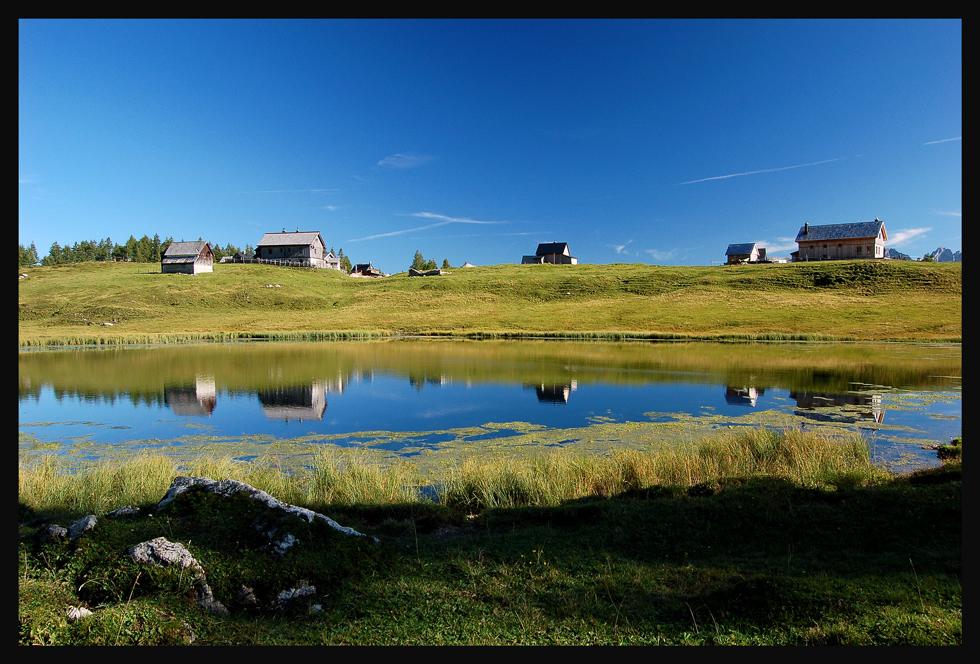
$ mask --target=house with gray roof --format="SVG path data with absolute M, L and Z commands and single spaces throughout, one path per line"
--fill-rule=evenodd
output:
M 884 223 L 876 217 L 875 221 L 825 225 L 811 225 L 806 221 L 796 237 L 800 249 L 792 254 L 794 261 L 803 261 L 875 258 L 881 259 L 885 257 L 885 249 L 884 244 L 888 239 Z
M 766 260 L 766 249 L 758 247 L 757 243 L 742 243 L 740 244 L 730 244 L 726 252 L 727 264 L 732 265 L 744 263 L 754 263 Z
M 324 268 L 328 266 L 324 241 L 318 231 L 306 232 L 288 232 L 284 230 L 279 233 L 265 233 L 255 249 L 255 257 L 259 262 L 290 266 Z M 336 264 L 339 270 L 339 260 Z
M 161 262 L 161 273 L 170 273 L 195 274 L 213 271 L 214 254 L 208 242 L 204 241 L 185 242 L 171 242 L 163 254 Z
M 552 243 L 542 243 L 538 245 L 535 255 L 526 255 L 522 257 L 521 264 L 569 264 L 574 265 L 578 263 L 577 258 L 571 256 L 566 242 L 554 242 Z

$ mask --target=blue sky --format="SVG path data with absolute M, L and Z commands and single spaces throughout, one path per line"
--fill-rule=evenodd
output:
M 318 230 L 328 246 L 389 273 L 407 270 L 415 252 L 451 265 L 517 263 L 541 242 L 565 241 L 581 263 L 718 264 L 730 243 L 758 242 L 774 256 L 789 256 L 799 226 L 883 219 L 893 247 L 916 258 L 939 247 L 962 249 L 962 28 L 960 20 L 382 21 L 19 21 L 19 242 L 46 255 L 50 246 L 109 237 L 117 243 L 145 235 L 254 247 L 266 231 Z

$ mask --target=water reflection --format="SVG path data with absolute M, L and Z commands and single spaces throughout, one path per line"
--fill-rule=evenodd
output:
M 729 405 L 755 407 L 758 401 L 759 397 L 765 394 L 765 389 L 753 386 L 743 387 L 728 386 L 726 389 L 726 401 Z
M 571 393 L 577 389 L 577 380 L 573 379 L 565 383 L 543 383 L 535 384 L 523 383 L 524 389 L 534 389 L 536 393 L 538 402 L 542 403 L 567 404 Z
M 595 422 L 663 422 L 684 418 L 755 418 L 769 412 L 805 419 L 809 423 L 875 431 L 885 426 L 884 410 L 889 409 L 888 427 L 905 437 L 941 441 L 961 433 L 961 348 L 957 345 L 891 344 L 779 344 L 516 342 L 385 341 L 357 342 L 204 344 L 195 346 L 28 351 L 19 353 L 19 417 L 22 431 L 40 439 L 59 440 L 90 434 L 91 422 L 102 423 L 98 442 L 180 438 L 189 426 L 207 427 L 212 433 L 231 437 L 254 434 L 285 438 L 310 434 L 354 436 L 365 432 L 432 432 L 510 422 L 564 429 L 588 426 Z
M 164 386 L 164 403 L 177 415 L 195 416 L 197 415 L 210 417 L 216 405 L 217 397 L 214 376 L 196 376 L 192 385 L 173 384 Z
M 852 393 L 838 394 L 807 392 L 790 392 L 790 398 L 796 401 L 797 409 L 796 413 L 811 420 L 823 422 L 856 423 L 862 420 L 869 420 L 877 424 L 882 424 L 884 420 L 884 408 L 881 394 L 864 394 Z

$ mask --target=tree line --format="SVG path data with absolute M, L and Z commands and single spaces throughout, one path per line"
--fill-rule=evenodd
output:
M 409 268 L 421 271 L 427 271 L 437 269 L 438 266 L 435 259 L 425 259 L 421 251 L 416 250 L 413 262 Z M 441 269 L 449 269 L 450 265 L 448 259 L 444 259 L 442 265 Z
M 19 267 L 29 267 L 39 265 L 45 266 L 94 261 L 110 261 L 151 263 L 160 262 L 169 245 L 174 241 L 171 236 L 162 241 L 157 233 L 151 238 L 146 235 L 139 239 L 131 236 L 125 244 L 116 244 L 109 238 L 98 240 L 87 240 L 63 246 L 56 241 L 52 244 L 47 255 L 41 258 L 33 241 L 28 248 L 19 244 Z M 230 243 L 223 247 L 218 243 L 209 242 L 213 252 L 215 261 L 220 261 L 222 257 L 255 252 L 251 244 L 247 245 L 244 250 Z M 344 254 L 342 247 L 337 253 L 331 246 L 330 252 L 339 258 L 341 269 L 348 273 L 352 270 L 351 259 Z
M 151 238 L 146 235 L 139 239 L 132 235 L 124 244 L 114 243 L 110 237 L 99 240 L 86 240 L 63 246 L 56 241 L 52 243 L 47 255 L 41 258 L 34 243 L 27 247 L 19 244 L 19 266 L 26 267 L 40 264 L 45 266 L 93 261 L 118 261 L 147 263 L 160 262 L 165 251 L 174 240 L 171 236 L 162 241 L 157 233 Z M 242 252 L 240 248 L 229 243 L 222 247 L 217 243 L 210 243 L 216 260 Z M 252 245 L 247 245 L 245 252 L 252 252 Z

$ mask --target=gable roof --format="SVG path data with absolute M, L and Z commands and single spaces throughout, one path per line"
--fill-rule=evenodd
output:
M 265 233 L 262 238 L 256 246 L 312 246 L 317 239 L 321 246 L 325 246 L 322 237 L 318 231 L 308 232 L 300 232 L 295 232 Z
M 177 257 L 198 256 L 205 247 L 209 246 L 207 241 L 195 241 L 191 242 L 171 242 L 167 248 L 163 255 L 170 258 Z
M 538 245 L 535 255 L 540 256 L 554 254 L 568 254 L 568 245 L 564 242 L 555 242 L 553 243 L 542 243 Z
M 850 239 L 877 238 L 880 232 L 887 241 L 887 233 L 884 228 L 884 223 L 876 218 L 873 222 L 860 222 L 844 224 L 820 225 L 813 225 L 805 224 L 800 230 L 795 241 L 800 242 Z
M 725 255 L 750 255 L 756 247 L 757 243 L 742 243 L 740 244 L 731 244 L 729 245 Z

